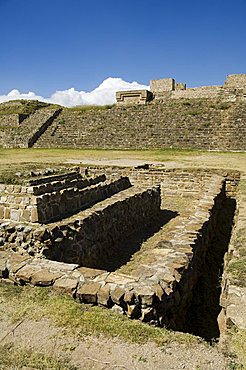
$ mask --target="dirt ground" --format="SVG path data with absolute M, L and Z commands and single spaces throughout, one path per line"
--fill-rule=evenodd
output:
M 84 337 L 82 341 L 66 335 L 63 330 L 52 325 L 48 320 L 34 321 L 26 320 L 13 325 L 7 320 L 0 320 L 1 344 L 14 344 L 14 346 L 31 350 L 35 352 L 40 352 L 48 356 L 54 356 L 60 358 L 68 358 L 69 364 L 73 365 L 78 369 L 93 369 L 97 370 L 108 369 L 144 369 L 158 369 L 162 370 L 166 369 L 213 370 L 220 370 L 229 369 L 228 363 L 223 355 L 216 347 L 208 346 L 202 343 L 191 348 L 183 345 L 172 344 L 164 347 L 158 347 L 153 343 L 149 342 L 143 345 L 126 343 L 118 339 L 110 339 L 103 337 L 96 338 L 91 336 Z

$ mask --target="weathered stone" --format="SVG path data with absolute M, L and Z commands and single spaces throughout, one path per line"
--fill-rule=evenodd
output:
M 65 277 L 63 277 L 56 280 L 55 281 L 53 287 L 56 291 L 69 294 L 69 295 L 73 296 L 77 287 L 78 283 L 78 279 L 73 279 Z
M 120 91 L 116 92 L 116 99 L 118 104 L 145 104 L 149 101 L 152 100 L 153 96 L 152 92 L 151 92 L 147 90 L 132 90 L 128 91 Z
M 98 304 L 105 306 L 109 306 L 110 302 L 111 302 L 110 295 L 110 285 L 108 284 L 106 284 L 100 288 L 97 294 L 97 300 Z
M 124 309 L 120 306 L 116 304 L 111 308 L 112 312 L 113 312 L 117 314 L 124 314 Z
M 47 269 L 42 269 L 38 271 L 33 273 L 31 276 L 31 283 L 34 285 L 44 286 L 48 286 L 52 285 L 55 281 L 56 280 L 62 276 L 62 273 L 56 272 L 51 272 Z
M 9 256 L 7 264 L 10 271 L 10 272 L 14 274 L 28 263 L 29 260 L 30 262 L 30 256 L 26 255 L 24 255 L 24 256 L 17 253 L 13 253 Z
M 246 288 L 244 287 L 239 287 L 231 285 L 229 288 L 228 293 L 228 303 L 226 311 L 226 317 L 227 321 L 231 321 L 237 328 L 245 330 L 246 328 L 246 317 L 245 313 L 246 301 Z
M 128 275 L 117 273 L 110 273 L 106 280 L 106 282 L 111 283 L 119 284 L 124 285 L 130 283 L 136 282 L 137 280 L 136 278 Z
M 39 271 L 40 271 L 40 267 L 39 266 L 25 265 L 25 266 L 21 268 L 15 273 L 15 278 L 16 276 L 18 280 L 22 282 L 31 282 L 31 279 L 33 275 Z
M 120 287 L 116 287 L 115 289 L 111 291 L 110 295 L 113 302 L 119 305 L 122 304 L 125 292 L 125 290 L 124 289 Z
M 157 284 L 153 286 L 154 291 L 157 298 L 161 301 L 162 301 L 165 293 L 164 292 L 162 288 L 159 284 Z
M 155 294 L 155 293 L 152 287 L 146 286 L 141 286 L 136 289 L 136 293 L 142 305 L 150 306 L 152 305 Z
M 101 285 L 100 283 L 92 282 L 90 283 L 86 283 L 81 286 L 77 291 L 76 297 L 78 297 L 80 301 L 90 303 L 97 303 L 97 295 Z
M 136 297 L 134 291 L 126 291 L 124 295 L 124 301 L 129 304 L 131 304 L 135 303 L 136 299 Z
M 84 267 L 81 267 L 77 268 L 77 271 L 86 278 L 92 278 L 92 279 L 101 275 L 105 273 L 107 271 L 103 270 L 95 269 Z

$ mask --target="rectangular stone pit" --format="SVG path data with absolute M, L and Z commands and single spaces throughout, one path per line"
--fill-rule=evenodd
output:
M 70 263 L 77 263 L 84 266 L 91 267 L 96 267 L 101 258 L 106 256 L 110 258 L 113 249 L 122 241 L 126 239 L 128 235 L 136 233 L 141 229 L 147 227 L 155 222 L 160 216 L 160 206 L 161 202 L 160 191 L 160 187 L 157 186 L 152 188 L 138 188 L 134 187 L 124 190 L 84 211 L 70 218 L 68 222 L 62 222 L 54 224 L 50 224 L 48 228 L 50 236 L 50 245 L 43 252 L 47 258 L 54 260 Z
M 4 278 L 10 278 L 18 284 L 51 285 L 58 291 L 66 292 L 82 302 L 103 305 L 125 313 L 128 317 L 154 322 L 159 325 L 190 332 L 210 338 L 203 321 L 203 333 L 197 332 L 191 326 L 195 320 L 190 313 L 194 311 L 197 296 L 203 279 L 212 274 L 218 278 L 219 273 L 210 267 L 217 258 L 219 244 L 224 243 L 223 238 L 226 231 L 228 238 L 233 218 L 234 199 L 240 175 L 237 171 L 184 170 L 146 169 L 104 169 L 107 178 L 111 178 L 111 182 L 106 181 L 81 189 L 84 193 L 102 187 L 118 186 L 119 176 L 129 175 L 135 185 L 118 192 L 103 200 L 98 197 L 98 203 L 66 219 L 42 226 L 34 225 L 24 227 L 20 224 L 3 226 L 7 235 L 8 250 L 15 248 L 23 253 L 19 261 L 9 257 L 0 264 L 0 274 Z M 168 197 L 173 199 L 182 196 L 189 200 L 189 206 L 171 220 L 167 228 L 161 227 L 140 245 L 137 258 L 131 255 L 128 263 L 112 269 L 99 265 L 102 259 L 110 261 L 114 252 L 126 247 L 130 240 L 129 235 L 138 236 L 141 230 L 149 230 L 150 225 L 158 223 L 161 212 L 176 210 L 170 201 L 168 210 Z M 35 182 L 37 198 L 47 194 L 46 184 Z M 61 184 L 51 181 L 53 188 L 59 191 Z M 101 172 L 97 169 L 87 168 L 90 175 L 95 177 L 94 171 Z M 159 183 L 162 188 L 162 210 L 160 211 L 161 196 Z M 229 206 L 231 210 L 230 220 L 226 215 Z M 227 247 L 226 243 L 222 249 L 222 253 Z M 63 190 L 71 191 L 69 186 Z M 12 193 L 17 190 L 12 186 Z M 119 251 L 117 257 L 120 261 Z M 70 184 L 74 181 L 71 177 Z M 220 269 L 222 258 L 219 263 Z

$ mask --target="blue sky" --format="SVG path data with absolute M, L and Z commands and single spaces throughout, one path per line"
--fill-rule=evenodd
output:
M 246 0 L 123 0 L 119 1 L 103 0 L 0 0 L 0 22 L 1 40 L 0 63 L 0 96 L 14 89 L 24 92 L 32 91 L 47 98 L 57 90 L 65 90 L 73 87 L 77 90 L 92 91 L 104 80 L 109 77 L 119 77 L 126 81 L 135 81 L 147 86 L 151 78 L 174 77 L 178 81 L 185 82 L 190 86 L 222 84 L 227 74 L 234 73 L 246 73 Z

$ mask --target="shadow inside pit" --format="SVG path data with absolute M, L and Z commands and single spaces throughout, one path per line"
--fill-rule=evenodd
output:
M 179 214 L 178 212 L 164 209 L 160 211 L 160 216 L 157 221 L 155 219 L 155 222 L 147 228 L 142 229 L 138 233 L 129 236 L 123 241 L 119 244 L 114 247 L 111 254 L 110 258 L 100 259 L 96 265 L 83 265 L 86 267 L 91 267 L 109 271 L 112 272 L 116 270 L 128 262 L 131 258 L 133 254 L 140 250 L 142 243 L 152 236 L 157 232 L 166 224 L 172 219 L 178 216 Z
M 224 255 L 228 250 L 233 224 L 233 220 L 236 207 L 236 201 L 233 199 L 227 198 L 224 202 L 223 206 L 218 215 L 218 220 L 217 229 L 212 238 L 200 276 L 196 284 L 193 289 L 193 298 L 187 311 L 186 318 L 186 327 L 183 331 L 199 336 L 211 343 L 218 338 L 219 338 L 220 334 L 217 319 L 221 309 L 220 303 L 221 287 L 221 279 L 223 272 Z

